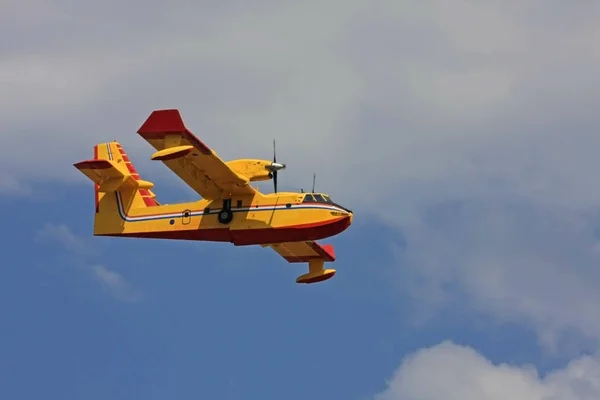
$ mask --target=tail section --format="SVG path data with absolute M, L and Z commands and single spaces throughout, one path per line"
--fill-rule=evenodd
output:
M 96 216 L 94 227 L 94 235 L 113 235 L 124 231 L 125 217 L 131 209 L 137 209 L 158 206 L 154 193 L 150 190 L 154 185 L 150 182 L 142 180 L 125 151 L 117 141 L 95 145 L 94 150 L 94 159 L 79 162 L 73 165 L 92 181 L 95 187 Z

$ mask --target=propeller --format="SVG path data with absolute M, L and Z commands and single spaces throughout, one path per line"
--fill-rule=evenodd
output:
M 286 168 L 286 164 L 283 164 L 277 163 L 276 154 L 276 147 L 275 138 L 273 141 L 273 162 L 269 168 L 270 172 L 271 170 L 274 187 L 274 192 L 277 193 L 277 186 L 278 181 L 277 179 L 278 175 L 278 171 Z

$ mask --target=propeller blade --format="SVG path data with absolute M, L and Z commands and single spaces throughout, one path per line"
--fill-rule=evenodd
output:
M 273 175 L 274 192 L 277 193 L 277 178 L 278 174 L 277 170 L 274 170 Z M 275 139 L 273 139 L 273 164 L 276 164 L 276 146 Z
M 266 167 L 271 173 L 272 174 L 271 176 L 273 180 L 274 185 L 275 193 L 277 193 L 277 179 L 278 171 L 286 168 L 286 164 L 281 164 L 277 163 L 276 152 L 276 148 L 275 139 L 273 139 L 273 161 L 271 165 Z

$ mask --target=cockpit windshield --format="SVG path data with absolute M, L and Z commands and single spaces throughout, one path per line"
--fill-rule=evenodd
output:
M 313 194 L 314 197 L 316 201 L 320 203 L 324 203 L 325 201 L 325 200 L 322 195 L 318 194 Z
M 303 203 L 311 203 L 316 202 L 316 201 L 312 194 L 307 194 L 304 196 Z
M 321 203 L 329 203 L 333 204 L 333 202 L 329 196 L 324 194 L 312 193 L 313 194 L 308 193 L 310 194 L 306 194 L 303 200 L 303 203 L 310 203 L 314 202 Z
M 348 212 L 352 212 L 352 211 L 332 201 L 331 197 L 329 195 L 316 193 L 308 193 L 306 194 L 305 194 L 302 202 L 305 203 L 327 203 L 340 208 Z

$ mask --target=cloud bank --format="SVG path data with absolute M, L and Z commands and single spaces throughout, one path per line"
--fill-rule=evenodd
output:
M 451 342 L 444 342 L 433 347 L 422 349 L 405 358 L 401 365 L 394 373 L 385 391 L 375 396 L 374 400 L 503 400 L 507 399 L 520 400 L 593 400 L 600 397 L 600 360 L 596 357 L 584 356 L 572 361 L 562 369 L 554 371 L 541 378 L 534 366 L 513 366 L 505 364 L 495 364 L 486 359 L 470 347 L 457 345 Z
M 74 1 L 35 1 L 8 3 L 0 34 L 14 39 L 0 45 L 0 122 L 0 147 L 14 149 L 26 142 L 32 158 L 11 151 L 0 160 L 0 193 L 43 179 L 88 184 L 70 165 L 89 156 L 93 143 L 119 138 L 145 178 L 155 181 L 158 196 L 179 183 L 164 167 L 147 162 L 151 148 L 134 133 L 153 108 L 179 107 L 190 128 L 225 158 L 271 156 L 270 140 L 277 137 L 279 158 L 288 164 L 281 186 L 291 189 L 308 188 L 313 171 L 318 172 L 317 186 L 357 211 L 357 218 L 380 218 L 401 231 L 407 243 L 393 268 L 403 292 L 409 293 L 424 308 L 443 312 L 458 293 L 469 300 L 459 306 L 535 327 L 543 344 L 554 345 L 567 330 L 595 340 L 600 337 L 597 227 L 599 211 L 600 130 L 598 69 L 600 65 L 600 4 L 589 2 L 539 1 L 369 2 L 330 0 L 317 4 L 265 1 L 228 3 L 227 7 L 194 3 L 131 2 L 124 5 L 109 1 L 83 7 Z M 543 383 L 531 384 L 535 392 Z

